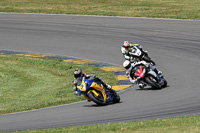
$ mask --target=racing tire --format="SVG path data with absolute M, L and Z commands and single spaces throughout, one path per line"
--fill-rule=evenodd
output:
M 163 89 L 165 87 L 167 87 L 167 81 L 163 78 L 164 85 L 162 85 Z
M 152 61 L 150 57 L 148 55 L 144 55 L 143 58 L 143 60 L 147 62 L 148 63 L 153 63 L 151 64 L 156 65 L 154 61 Z
M 100 106 L 106 105 L 106 104 L 101 93 L 100 92 L 98 97 L 94 95 L 94 94 L 91 90 L 88 94 L 88 97 L 94 102 L 98 105 L 102 105 Z
M 161 89 L 161 87 L 162 86 L 158 85 L 156 78 L 150 75 L 145 78 L 145 79 L 148 84 L 154 88 L 159 89 Z
M 116 93 L 115 95 L 114 93 L 113 99 L 113 103 L 119 103 L 120 101 L 120 96 Z

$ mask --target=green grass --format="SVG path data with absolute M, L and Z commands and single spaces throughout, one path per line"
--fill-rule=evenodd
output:
M 74 127 L 60 128 L 50 129 L 40 130 L 24 131 L 19 133 L 199 133 L 200 131 L 200 116 L 193 116 L 189 117 L 183 117 L 173 118 L 158 120 L 149 120 L 134 122 L 125 122 L 109 124 L 101 124 L 97 125 L 81 126 Z
M 102 70 L 91 66 L 83 65 L 78 65 L 71 63 L 64 62 L 63 60 L 55 59 L 36 58 L 20 56 L 5 54 L 0 54 L 0 110 L 0 114 L 14 112 L 29 110 L 47 107 L 51 106 L 76 102 L 81 100 L 85 100 L 83 97 L 75 96 L 73 92 L 72 84 L 73 78 L 74 80 L 73 73 L 74 69 L 78 68 L 78 67 L 82 68 L 85 73 L 91 74 L 95 74 L 103 79 L 106 83 L 113 84 L 115 81 L 114 74 Z
M 0 12 L 7 12 L 30 13 L 35 13 L 58 14 L 71 14 L 92 15 L 96 15 L 117 16 L 140 17 L 162 18 L 185 19 L 191 19 L 200 20 L 200 0 L 0 0 Z

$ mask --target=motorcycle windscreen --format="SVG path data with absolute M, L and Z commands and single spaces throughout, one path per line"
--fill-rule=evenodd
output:
M 86 91 L 86 88 L 85 77 L 81 78 L 83 79 L 77 80 L 79 81 L 77 86 L 78 90 L 78 92 L 82 92 Z

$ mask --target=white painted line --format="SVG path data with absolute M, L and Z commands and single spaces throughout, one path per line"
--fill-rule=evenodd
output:
M 2 116 L 13 115 L 27 112 L 31 112 L 36 111 L 49 109 L 54 108 L 66 106 L 70 105 L 77 104 L 85 102 L 87 102 L 87 100 L 82 101 L 77 102 L 73 103 L 65 104 L 55 106 L 47 107 L 39 109 L 27 110 L 28 111 L 17 112 L 4 114 L 0 114 L 0 116 Z

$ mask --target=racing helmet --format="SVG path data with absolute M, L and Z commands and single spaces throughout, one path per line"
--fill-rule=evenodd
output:
M 124 61 L 123 66 L 126 70 L 130 68 L 131 68 L 131 62 L 129 60 L 125 60 L 127 61 Z
M 74 73 L 74 77 L 77 78 L 82 76 L 83 75 L 82 71 L 83 70 L 79 68 L 75 70 Z
M 129 46 L 129 42 L 128 41 L 124 41 L 123 45 L 124 47 L 128 47 Z

